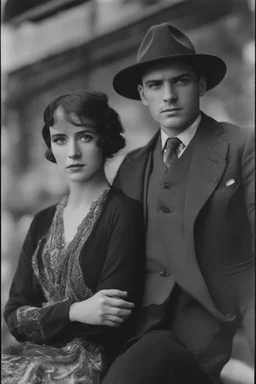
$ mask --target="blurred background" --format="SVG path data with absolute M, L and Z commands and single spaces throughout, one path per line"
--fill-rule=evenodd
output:
M 2 99 L 2 145 L 1 157 L 2 161 L 2 291 L 1 311 L 6 302 L 11 281 L 27 229 L 35 212 L 57 201 L 66 190 L 65 181 L 59 176 L 55 165 L 44 159 L 45 146 L 41 136 L 42 122 L 42 113 L 49 102 L 57 96 L 77 89 L 86 88 L 103 91 L 109 95 L 111 105 L 119 112 L 126 131 L 127 147 L 106 166 L 107 176 L 112 179 L 122 159 L 127 151 L 143 145 L 152 137 L 157 128 L 140 102 L 131 101 L 116 94 L 111 85 L 113 76 L 118 70 L 130 64 L 135 63 L 137 50 L 145 33 L 151 25 L 168 21 L 188 34 L 194 43 L 197 52 L 215 54 L 222 57 L 228 65 L 228 72 L 223 82 L 215 89 L 206 94 L 202 100 L 201 105 L 203 111 L 220 121 L 226 120 L 244 127 L 254 126 L 254 0 L 49 0 L 1 0 L 2 15 L 1 26 L 2 37 L 1 41 L 2 65 L 1 81 Z M 251 358 L 241 335 L 237 333 L 233 350 L 233 356 L 251 365 Z M 1 326 L 3 346 L 15 343 L 3 320 Z

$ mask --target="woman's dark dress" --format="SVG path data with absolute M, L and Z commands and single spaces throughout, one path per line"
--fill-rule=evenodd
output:
M 72 303 L 87 299 L 99 290 L 114 288 L 128 291 L 128 300 L 138 303 L 142 289 L 144 253 L 144 234 L 142 209 L 138 202 L 127 197 L 113 187 L 104 191 L 100 198 L 92 204 L 90 211 L 79 226 L 76 235 L 67 246 L 64 241 L 63 210 L 67 202 L 66 196 L 56 205 L 39 212 L 33 220 L 24 243 L 18 266 L 11 286 L 9 299 L 5 307 L 4 315 L 11 333 L 22 343 L 17 347 L 8 348 L 2 355 L 2 383 L 71 383 L 80 383 L 93 384 L 98 383 L 107 365 L 116 354 L 124 342 L 128 338 L 132 328 L 132 318 L 116 329 L 105 326 L 95 326 L 69 321 L 69 310 Z

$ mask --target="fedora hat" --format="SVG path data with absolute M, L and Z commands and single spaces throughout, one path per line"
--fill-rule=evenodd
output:
M 153 64 L 160 62 L 167 62 L 174 59 L 179 59 L 186 62 L 191 65 L 200 76 L 205 76 L 207 80 L 207 90 L 211 89 L 221 82 L 225 75 L 226 71 L 226 65 L 223 60 L 216 56 L 196 53 L 194 46 L 188 37 L 183 33 L 168 23 L 161 24 L 152 26 L 147 32 L 139 48 L 137 56 L 137 63 L 131 66 L 125 68 L 117 73 L 114 77 L 113 82 L 113 86 L 116 92 L 125 97 L 132 99 L 139 100 L 140 98 L 137 88 L 141 81 L 141 77 L 146 68 Z

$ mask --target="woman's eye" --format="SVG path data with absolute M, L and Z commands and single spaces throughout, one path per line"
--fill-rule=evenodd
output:
M 80 137 L 81 141 L 86 142 L 88 142 L 92 140 L 93 138 L 91 135 L 85 134 Z
M 53 139 L 53 142 L 59 145 L 64 145 L 66 143 L 66 139 L 62 138 L 57 138 Z

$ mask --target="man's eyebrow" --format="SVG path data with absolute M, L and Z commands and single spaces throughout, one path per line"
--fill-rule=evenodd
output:
M 189 72 L 185 72 L 181 74 L 172 78 L 172 80 L 179 80 L 181 78 L 185 77 L 189 77 L 194 78 L 195 76 L 195 75 Z
M 170 79 L 172 81 L 176 81 L 184 77 L 188 77 L 193 78 L 196 76 L 192 73 L 188 72 L 185 72 L 180 74 L 176 76 L 175 76 Z M 145 82 L 146 86 L 147 85 L 151 83 L 159 83 L 165 80 L 161 77 L 155 77 L 151 76 L 153 77 L 148 79 Z
M 148 84 L 157 82 L 158 83 L 162 82 L 164 80 L 161 78 L 151 78 L 153 79 L 149 79 L 145 81 L 145 84 L 148 85 Z

